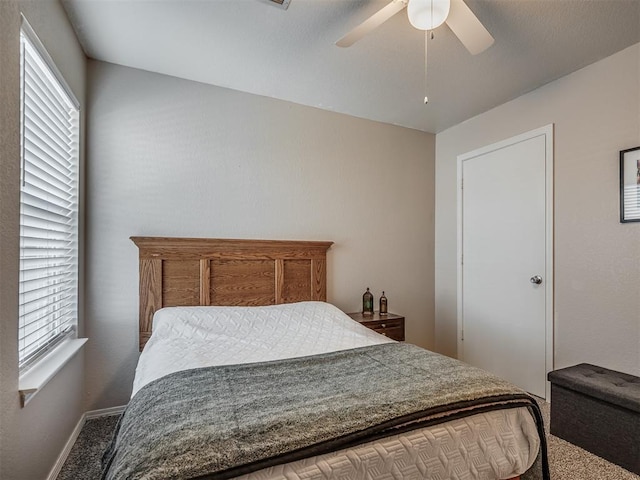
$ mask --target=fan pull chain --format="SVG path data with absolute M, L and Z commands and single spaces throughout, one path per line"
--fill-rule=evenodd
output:
M 425 31 L 425 46 L 424 53 L 425 51 L 424 72 L 424 94 L 425 92 L 424 101 L 424 105 L 428 104 L 428 97 L 427 92 L 428 88 L 427 81 L 427 70 L 428 48 L 428 41 L 429 39 L 433 40 L 434 36 L 433 31 Z
M 427 90 L 428 92 L 427 71 L 428 46 L 429 33 L 433 39 L 433 34 L 432 30 L 425 30 L 425 39 L 424 50 L 425 54 L 424 71 L 424 94 L 425 92 L 424 100 L 424 104 L 427 105 L 428 103 L 428 97 Z M 434 17 L 433 12 L 434 6 L 434 2 L 435 1 L 431 0 L 430 4 L 431 14 L 430 16 L 431 20 L 431 28 L 433 28 L 433 21 Z
M 424 102 L 425 106 L 428 102 L 427 87 L 427 73 L 428 45 L 428 41 L 429 31 L 425 31 L 424 54 L 424 94 L 425 94 L 424 98 Z

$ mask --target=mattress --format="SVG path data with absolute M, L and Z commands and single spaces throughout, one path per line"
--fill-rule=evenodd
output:
M 464 479 L 485 480 L 506 479 L 514 477 L 530 468 L 536 458 L 540 442 L 529 440 L 537 437 L 535 425 L 530 422 L 531 416 L 526 408 L 487 412 L 460 419 L 363 444 L 354 448 L 342 450 L 260 470 L 236 478 L 240 480 L 264 480 L 285 479 L 289 480 L 370 479 L 389 479 L 400 480 L 409 478 L 430 479 Z
M 364 327 L 333 306 L 323 302 L 301 302 L 287 305 L 256 307 L 172 307 L 159 310 L 154 316 L 153 333 L 142 354 L 136 372 L 133 395 L 145 385 L 169 373 L 208 366 L 260 362 L 313 355 L 385 343 L 393 341 Z M 535 421 L 527 407 L 521 407 L 481 413 L 387 437 L 353 447 L 259 470 L 237 478 L 250 479 L 330 479 L 335 478 L 400 479 L 414 477 L 438 479 L 506 479 L 522 474 L 532 466 L 538 455 L 540 443 Z

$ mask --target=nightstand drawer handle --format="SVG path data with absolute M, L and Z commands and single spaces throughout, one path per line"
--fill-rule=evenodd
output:
M 382 328 L 386 328 L 386 324 L 382 323 L 381 326 Z

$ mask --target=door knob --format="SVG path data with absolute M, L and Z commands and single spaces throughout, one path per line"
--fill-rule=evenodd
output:
M 542 277 L 538 275 L 536 275 L 530 278 L 530 282 L 533 284 L 540 285 L 542 282 Z

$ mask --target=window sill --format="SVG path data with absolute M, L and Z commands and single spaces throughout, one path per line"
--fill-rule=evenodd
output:
M 81 349 L 88 339 L 83 337 L 82 339 L 71 339 L 65 341 L 19 378 L 19 389 L 21 404 L 23 408 L 77 353 Z

